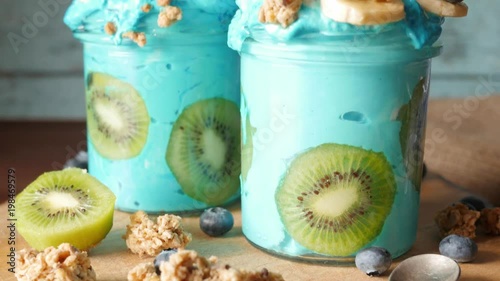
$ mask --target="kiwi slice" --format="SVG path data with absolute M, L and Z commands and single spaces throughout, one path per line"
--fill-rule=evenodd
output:
M 240 163 L 240 115 L 239 110 L 235 103 L 221 98 L 213 98 L 196 102 L 185 108 L 173 126 L 166 154 L 166 161 L 180 185 L 185 194 L 208 205 L 220 205 L 236 193 L 239 187 Z
M 398 114 L 398 118 L 402 123 L 400 131 L 400 143 L 407 174 L 417 191 L 420 191 L 421 182 L 423 173 L 423 167 L 422 163 L 424 147 L 427 103 L 424 94 L 424 89 L 426 82 L 424 78 L 422 78 L 415 87 L 411 98 L 408 104 L 402 106 Z
M 147 139 L 150 118 L 148 114 L 146 106 L 141 96 L 130 84 L 103 73 L 92 73 L 88 75 L 87 98 L 87 125 L 90 138 L 97 152 L 104 157 L 114 160 L 125 159 L 135 157 L 142 151 Z
M 242 145 L 241 168 L 241 173 L 243 181 L 246 181 L 247 175 L 252 163 L 253 153 L 253 136 L 256 130 L 253 126 L 252 128 L 250 121 L 248 113 L 246 116 L 245 129 L 244 128 L 245 132 L 244 138 L 245 140 L 244 144 L 242 141 Z M 243 141 L 243 137 L 242 135 L 242 139 Z
M 44 173 L 22 191 L 16 198 L 16 214 L 19 232 L 30 246 L 38 250 L 42 250 L 50 246 L 56 247 L 62 243 L 69 243 L 81 250 L 86 250 L 96 245 L 105 237 L 112 227 L 114 210 L 115 196 L 108 188 L 84 170 L 77 168 L 69 168 L 64 170 Z
M 394 200 L 396 189 L 396 184 L 390 163 L 383 154 L 353 146 L 328 143 L 310 149 L 296 156 L 291 163 L 276 192 L 275 198 L 279 214 L 287 232 L 296 241 L 306 248 L 318 253 L 336 256 L 346 256 L 354 253 L 373 240 L 381 231 L 386 218 L 390 212 Z

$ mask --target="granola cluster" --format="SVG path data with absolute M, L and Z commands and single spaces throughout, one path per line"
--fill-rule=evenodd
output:
M 259 21 L 263 23 L 279 23 L 283 28 L 287 27 L 297 20 L 299 11 L 301 7 L 303 0 L 264 0 L 263 4 L 259 11 Z
M 178 21 L 182 19 L 182 12 L 180 8 L 173 6 L 166 6 L 159 14 L 157 22 L 158 26 L 162 28 L 167 27 Z
M 157 3 L 158 5 L 163 7 L 168 6 L 171 4 L 171 0 L 157 0 Z
M 146 263 L 141 263 L 136 266 L 131 270 L 128 272 L 127 279 L 129 281 L 160 281 L 160 276 L 156 274 L 154 264 L 151 262 L 144 262 Z
M 144 13 L 149 13 L 151 11 L 152 7 L 152 5 L 150 4 L 146 4 L 142 6 L 141 9 Z
M 139 211 L 130 216 L 130 223 L 127 227 L 126 233 L 123 237 L 126 241 L 127 246 L 132 252 L 143 256 L 147 255 L 151 256 L 155 256 L 160 253 L 163 249 L 172 248 L 184 248 L 191 240 L 191 234 L 184 231 L 181 222 L 181 218 L 178 216 L 168 214 L 157 217 L 156 222 L 152 221 L 145 212 Z
M 138 45 L 138 46 L 143 47 L 145 46 L 147 42 L 146 38 L 145 33 L 141 32 L 137 32 L 129 31 L 122 34 L 123 39 L 124 38 L 128 38 L 130 39 Z
M 50 247 L 41 252 L 30 249 L 23 249 L 16 254 L 16 271 L 15 275 L 18 281 L 44 280 L 77 281 L 96 281 L 96 276 L 85 251 L 79 251 L 68 243 L 63 243 L 56 248 Z
M 158 26 L 162 28 L 167 27 L 178 21 L 182 19 L 182 12 L 180 8 L 179 7 L 171 6 L 171 0 L 157 0 L 157 4 L 163 8 L 159 13 L 157 22 Z
M 163 28 L 168 27 L 178 21 L 182 19 L 182 10 L 178 7 L 171 5 L 171 0 L 157 0 L 158 6 L 162 7 L 158 15 L 157 23 L 158 27 Z M 129 38 L 134 42 L 140 47 L 144 47 L 147 42 L 146 36 L 144 32 L 136 32 L 131 30 L 121 34 L 122 38 Z M 109 35 L 114 35 L 117 31 L 117 26 L 112 22 L 107 22 L 104 26 L 104 32 Z M 152 10 L 153 6 L 150 4 L 146 4 L 139 8 L 144 13 L 148 13 Z
M 437 213 L 435 217 L 435 222 L 439 228 L 440 232 L 442 236 L 446 236 L 452 234 L 464 236 L 471 238 L 475 238 L 476 227 L 475 225 L 480 216 L 480 212 L 474 210 L 470 210 L 466 205 L 461 203 L 457 203 L 446 208 Z
M 128 281 L 183 281 L 187 280 L 200 281 L 282 281 L 284 280 L 280 274 L 270 272 L 266 269 L 259 271 L 251 271 L 235 269 L 228 265 L 221 266 L 217 265 L 217 257 L 206 258 L 198 255 L 195 251 L 182 250 L 177 253 L 170 256 L 168 262 L 165 262 L 160 265 L 161 276 L 151 277 L 155 270 L 153 263 L 146 263 L 140 264 L 130 271 L 128 275 Z
M 109 35 L 113 35 L 115 34 L 117 30 L 116 25 L 112 22 L 107 22 L 105 25 L 104 29 L 105 33 Z
M 490 209 L 486 208 L 481 211 L 480 224 L 486 233 L 496 235 L 500 235 L 500 207 Z

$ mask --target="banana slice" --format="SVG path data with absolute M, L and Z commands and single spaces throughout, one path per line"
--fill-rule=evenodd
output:
M 449 17 L 465 17 L 468 12 L 468 7 L 464 2 L 453 3 L 443 0 L 417 0 L 421 7 L 427 11 L 435 14 L 440 16 Z
M 395 22 L 404 19 L 405 15 L 404 8 L 404 4 L 402 0 L 321 0 L 321 8 L 324 15 L 336 21 L 349 23 L 355 25 L 374 25 Z

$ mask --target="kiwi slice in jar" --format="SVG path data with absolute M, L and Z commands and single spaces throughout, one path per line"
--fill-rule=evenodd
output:
M 142 150 L 146 143 L 149 128 L 150 118 L 144 101 L 136 89 L 129 84 L 107 74 L 95 72 L 88 75 L 87 96 L 87 128 L 90 139 L 97 152 L 104 157 L 113 160 L 118 160 L 131 158 L 137 156 Z
M 392 207 L 396 191 L 396 184 L 391 165 L 383 154 L 353 146 L 328 143 L 317 146 L 301 153 L 293 159 L 276 192 L 275 197 L 279 214 L 286 230 L 293 239 L 306 248 L 317 253 L 335 256 L 346 256 L 351 255 L 375 239 L 382 229 L 385 221 Z
M 236 104 L 223 98 L 212 98 L 195 102 L 184 109 L 173 126 L 166 152 L 166 161 L 185 194 L 212 207 L 225 203 L 231 196 L 235 195 L 239 187 L 239 178 L 241 170 L 240 139 L 240 112 Z
M 69 168 L 64 170 L 44 173 L 24 189 L 16 198 L 16 218 L 19 232 L 30 246 L 38 250 L 42 250 L 50 246 L 56 247 L 62 243 L 69 243 L 81 250 L 86 250 L 98 244 L 109 232 L 113 223 L 115 196 L 108 188 L 84 170 L 77 168 Z

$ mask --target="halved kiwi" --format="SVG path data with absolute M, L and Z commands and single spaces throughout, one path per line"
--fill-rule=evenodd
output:
M 92 73 L 88 75 L 87 98 L 87 125 L 90 138 L 97 152 L 104 157 L 115 160 L 131 158 L 136 156 L 140 153 L 144 146 L 147 138 L 150 120 L 145 103 L 139 93 L 129 84 L 125 82 L 106 74 L 100 73 Z
M 351 255 L 376 238 L 381 231 L 386 218 L 391 210 L 396 190 L 396 184 L 391 166 L 383 154 L 353 146 L 328 143 L 310 149 L 296 156 L 291 163 L 276 192 L 276 201 L 279 214 L 287 232 L 293 239 L 306 248 L 318 253 L 336 256 L 344 256 Z
M 239 187 L 240 163 L 240 117 L 239 108 L 232 102 L 219 97 L 196 102 L 185 108 L 173 126 L 166 154 L 166 161 L 183 190 L 187 195 L 208 205 L 220 205 L 236 193 Z
M 422 163 L 424 147 L 425 135 L 426 114 L 427 108 L 426 106 L 427 102 L 424 96 L 426 81 L 422 77 L 415 87 L 411 98 L 408 104 L 402 106 L 398 114 L 398 118 L 402 123 L 400 131 L 400 143 L 407 174 L 417 191 L 420 191 L 421 182 L 423 174 L 423 167 Z
M 44 173 L 22 191 L 16 198 L 16 214 L 19 233 L 23 236 L 30 246 L 38 250 L 42 250 L 50 246 L 57 246 L 63 243 L 69 243 L 81 250 L 86 250 L 96 245 L 105 237 L 112 227 L 114 210 L 115 196 L 108 188 L 84 170 L 77 168 L 69 168 L 64 170 Z
M 253 155 L 253 136 L 256 130 L 253 126 L 252 128 L 250 121 L 248 113 L 245 117 L 246 121 L 244 125 L 245 127 L 244 132 L 245 130 L 244 140 L 245 140 L 244 144 L 242 141 L 241 169 L 241 173 L 243 181 L 246 181 L 247 175 L 252 163 Z M 243 141 L 243 134 L 242 139 Z

